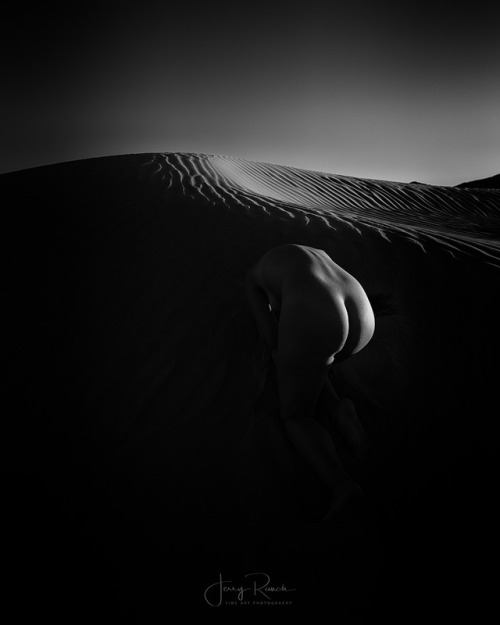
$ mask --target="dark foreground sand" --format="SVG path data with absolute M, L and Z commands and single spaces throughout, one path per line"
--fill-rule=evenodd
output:
M 333 622 L 408 622 L 413 617 L 448 621 L 466 613 L 476 618 L 493 603 L 496 585 L 489 569 L 498 519 L 495 512 L 497 455 L 500 253 L 500 191 L 482 182 L 450 188 L 355 179 L 227 158 L 188 154 L 147 154 L 91 159 L 1 175 L 5 326 L 2 431 L 3 568 L 9 580 L 3 591 L 18 615 L 47 615 L 51 622 L 164 623 L 178 608 L 187 615 L 198 609 L 213 614 L 202 593 L 220 574 L 240 584 L 245 573 L 267 572 L 273 584 L 297 589 L 292 593 L 274 592 L 273 601 L 293 601 L 291 606 L 249 606 L 287 619 L 287 610 L 315 614 L 327 610 Z M 352 399 L 372 441 L 372 453 L 363 467 L 355 463 L 344 448 L 342 457 L 364 486 L 366 505 L 361 515 L 330 526 L 317 523 L 326 506 L 325 492 L 287 443 L 277 414 L 275 382 L 268 352 L 260 341 L 245 301 L 243 281 L 246 270 L 268 249 L 290 241 L 323 248 L 369 290 L 392 293 L 398 312 L 379 319 L 374 339 L 361 353 L 334 368 L 334 383 L 339 393 Z M 238 618 L 243 605 L 220 606 Z

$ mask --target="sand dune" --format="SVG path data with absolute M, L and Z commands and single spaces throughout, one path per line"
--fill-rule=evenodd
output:
M 136 601 L 137 567 L 157 572 L 141 589 L 151 598 L 162 583 L 173 583 L 160 564 L 167 558 L 199 584 L 222 567 L 274 566 L 288 571 L 305 590 L 310 582 L 304 563 L 330 572 L 323 584 L 363 583 L 364 603 L 380 598 L 380 578 L 396 583 L 387 568 L 400 566 L 398 545 L 404 544 L 409 559 L 424 558 L 437 543 L 451 556 L 455 537 L 480 516 L 487 518 L 496 444 L 494 429 L 497 375 L 500 244 L 499 230 L 500 190 L 481 186 L 440 187 L 352 178 L 213 155 L 164 153 L 118 156 L 66 163 L 1 175 L 5 294 L 8 317 L 4 354 L 9 369 L 5 380 L 3 479 L 8 498 L 9 522 L 24 558 L 30 559 L 39 578 L 51 540 L 62 570 L 76 560 L 104 580 L 113 579 L 123 605 Z M 364 467 L 356 465 L 342 449 L 343 457 L 363 482 L 370 511 L 355 529 L 324 529 L 315 524 L 325 507 L 325 493 L 290 447 L 277 417 L 276 388 L 270 357 L 258 336 L 245 300 L 243 282 L 246 270 L 267 250 L 288 241 L 323 248 L 370 291 L 392 293 L 398 312 L 378 320 L 374 339 L 362 352 L 334 368 L 333 380 L 339 392 L 353 400 L 371 438 L 374 454 Z M 352 548 L 366 568 L 362 582 L 351 560 Z M 193 592 L 174 584 L 176 592 L 191 598 Z M 337 573 L 331 570 L 331 559 L 343 563 Z M 380 552 L 389 563 L 381 574 Z M 419 528 L 410 548 L 405 539 Z M 22 567 L 18 555 L 11 566 Z
M 325 218 L 327 224 L 342 221 L 352 226 L 365 225 L 387 237 L 394 232 L 400 233 L 414 243 L 424 246 L 426 241 L 433 239 L 452 252 L 468 252 L 481 255 L 497 266 L 500 256 L 498 239 L 500 234 L 498 224 L 499 197 L 497 192 L 487 187 L 488 182 L 470 183 L 468 187 L 441 187 L 362 179 L 302 170 L 295 168 L 248 161 L 220 156 L 183 155 L 181 160 L 176 154 L 157 155 L 151 165 L 151 175 L 161 177 L 169 189 L 174 185 L 179 185 L 186 197 L 199 197 L 211 202 L 235 202 L 242 207 L 259 207 L 266 212 L 269 201 L 276 211 L 283 210 L 288 216 L 287 204 L 302 211 L 306 222 L 308 213 Z M 470 186 L 478 189 L 474 193 L 466 191 Z M 485 191 L 479 190 L 478 186 L 485 187 Z
M 498 190 L 500 187 L 500 174 L 488 177 L 477 180 L 471 181 L 467 181 L 456 186 L 462 188 L 477 188 L 494 189 Z

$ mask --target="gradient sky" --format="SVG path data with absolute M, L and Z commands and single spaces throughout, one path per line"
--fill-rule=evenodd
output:
M 467 3 L 434 3 L 330 2 L 275 3 L 205 2 L 200 4 L 136 2 L 134 8 L 106 3 L 68 4 L 63 11 L 13 2 L 14 8 L 3 9 L 4 28 L 10 35 L 4 54 L 0 172 L 69 160 L 114 154 L 165 151 L 214 153 L 352 176 L 443 184 L 455 184 L 500 173 L 500 46 L 493 2 Z

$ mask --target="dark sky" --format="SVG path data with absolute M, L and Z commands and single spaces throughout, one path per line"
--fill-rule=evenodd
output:
M 273 3 L 205 2 L 198 4 L 136 2 L 133 8 L 123 4 L 66 4 L 64 10 L 12 3 L 17 8 L 3 9 L 3 23 L 9 39 L 1 58 L 4 65 L 0 172 L 69 160 L 105 155 L 157 151 L 176 151 L 214 153 L 354 176 L 451 185 L 500 172 L 500 45 L 493 3 L 409 3 L 353 2 L 336 4 L 332 2 Z

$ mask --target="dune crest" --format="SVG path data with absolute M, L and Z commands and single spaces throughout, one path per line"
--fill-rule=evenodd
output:
M 305 221 L 308 215 L 321 217 L 332 226 L 341 221 L 355 228 L 362 224 L 386 237 L 397 234 L 424 248 L 432 240 L 450 252 L 472 254 L 500 268 L 500 252 L 498 219 L 500 212 L 500 190 L 489 188 L 470 188 L 465 185 L 447 187 L 363 179 L 304 170 L 292 167 L 255 162 L 218 155 L 176 154 L 157 154 L 149 165 L 152 177 L 157 176 L 165 183 L 167 191 L 178 185 L 185 197 L 202 199 L 214 203 L 221 202 L 229 207 L 233 204 L 251 209 L 282 211 L 288 217 L 292 216 L 291 207 L 302 212 Z

